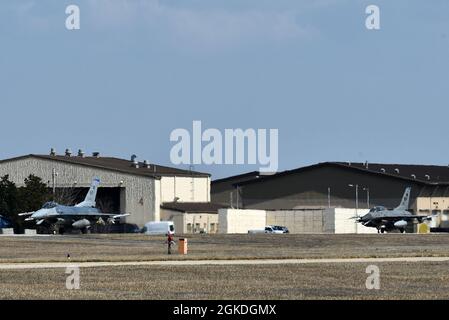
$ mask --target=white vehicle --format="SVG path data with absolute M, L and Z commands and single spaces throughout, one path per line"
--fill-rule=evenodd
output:
M 250 234 L 263 233 L 278 234 L 282 234 L 285 232 L 282 230 L 277 230 L 271 226 L 266 226 L 265 229 L 262 229 L 248 230 L 249 235 Z
M 173 235 L 175 232 L 174 225 L 173 221 L 162 221 L 158 222 L 150 222 L 146 223 L 143 229 L 143 233 L 145 234 L 154 235 L 165 235 L 169 234 L 169 233 Z

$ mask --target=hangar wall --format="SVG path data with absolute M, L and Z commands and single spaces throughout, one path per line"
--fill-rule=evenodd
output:
M 327 167 L 318 167 L 266 179 L 240 186 L 240 198 L 244 208 L 272 210 L 284 209 L 321 208 L 328 206 L 328 192 L 330 187 L 330 201 L 332 207 L 351 208 L 355 207 L 355 190 L 347 185 L 356 183 L 360 186 L 359 195 L 359 208 L 368 208 L 367 193 L 362 190 L 362 186 L 369 186 L 369 206 L 381 205 L 393 208 L 399 204 L 405 188 L 411 186 L 412 190 L 410 207 L 413 207 L 416 198 L 419 194 L 422 187 L 420 183 L 383 175 L 369 174 L 362 171 L 356 171 L 338 167 L 331 166 Z
M 210 177 L 190 177 L 168 176 L 162 176 L 160 182 L 160 192 L 161 202 L 171 202 L 175 201 L 175 197 L 179 197 L 178 202 L 206 202 L 210 201 Z
M 31 174 L 38 176 L 50 187 L 52 186 L 52 178 L 53 168 L 58 174 L 56 182 L 57 187 L 89 187 L 93 177 L 97 176 L 101 178 L 101 183 L 100 187 L 120 187 L 124 190 L 121 194 L 120 199 L 125 202 L 121 204 L 121 210 L 126 210 L 122 213 L 130 213 L 131 215 L 125 218 L 127 223 L 136 224 L 141 227 L 147 222 L 152 220 L 159 221 L 160 217 L 160 198 L 158 193 L 156 193 L 155 178 L 139 176 L 86 166 L 34 158 L 25 158 L 6 162 L 0 164 L 0 176 L 9 175 L 10 179 L 18 186 L 23 186 L 25 177 L 26 178 Z

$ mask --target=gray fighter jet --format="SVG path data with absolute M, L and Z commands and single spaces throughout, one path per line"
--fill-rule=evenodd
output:
M 414 215 L 407 211 L 410 197 L 411 187 L 406 187 L 402 200 L 399 206 L 392 210 L 389 210 L 382 206 L 373 207 L 366 215 L 353 217 L 358 222 L 367 227 L 372 227 L 377 228 L 379 234 L 397 229 L 402 233 L 404 233 L 407 226 L 410 221 L 417 220 L 420 224 L 423 220 L 428 219 L 428 216 L 418 215 Z
M 114 224 L 117 219 L 130 215 L 128 214 L 113 214 L 101 213 L 99 209 L 95 208 L 96 204 L 96 197 L 98 186 L 100 183 L 100 178 L 94 178 L 91 186 L 86 196 L 84 201 L 74 206 L 69 206 L 61 205 L 55 202 L 48 202 L 44 204 L 42 208 L 37 211 L 19 214 L 19 216 L 30 216 L 24 220 L 27 221 L 35 221 L 37 226 L 39 226 L 54 234 L 58 233 L 62 234 L 71 229 L 77 229 L 84 233 L 89 232 L 92 223 L 105 224 Z

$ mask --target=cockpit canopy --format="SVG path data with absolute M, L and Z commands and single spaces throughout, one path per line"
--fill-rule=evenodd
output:
M 55 202 L 48 202 L 44 204 L 42 208 L 45 209 L 51 209 L 56 207 L 59 205 Z
M 372 208 L 371 208 L 369 212 L 377 212 L 387 210 L 385 207 L 381 206 L 377 206 Z

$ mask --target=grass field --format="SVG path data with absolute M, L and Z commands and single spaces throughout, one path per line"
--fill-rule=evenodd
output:
M 351 235 L 319 234 L 303 235 L 188 235 L 189 247 L 189 253 L 186 257 L 176 254 L 170 256 L 166 254 L 165 238 L 140 235 L 98 235 L 27 237 L 0 237 L 0 263 L 9 262 L 28 262 L 67 261 L 66 257 L 69 252 L 73 261 L 132 261 L 178 259 L 223 259 L 268 258 L 334 258 L 357 257 L 388 257 L 411 256 L 449 256 L 449 234 L 437 234 L 419 235 L 415 234 Z
M 65 269 L 1 270 L 0 275 L 0 299 L 374 299 L 392 299 L 396 298 L 415 299 L 449 299 L 449 262 L 412 262 L 378 263 L 381 273 L 381 290 L 367 290 L 365 286 L 367 263 L 345 263 L 270 265 L 132 266 L 81 268 L 81 290 L 67 290 L 65 286 L 66 278 Z M 189 235 L 189 254 L 185 256 L 174 254 L 168 257 L 164 237 L 150 237 L 142 235 L 105 235 L 30 237 L 0 237 L 0 263 L 15 262 L 67 262 L 66 254 L 70 253 L 72 261 L 131 261 L 185 259 L 194 260 L 208 259 L 329 258 L 426 256 L 449 256 L 449 235 L 441 234 L 417 235 L 407 234 L 359 235 L 321 235 Z
M 380 290 L 367 290 L 365 284 L 367 263 L 348 264 L 303 265 L 239 266 L 120 267 L 104 268 L 82 268 L 80 274 L 80 290 L 67 290 L 65 286 L 66 276 L 64 269 L 18 270 L 0 272 L 0 299 L 176 299 L 402 299 L 449 299 L 449 263 L 380 263 Z

